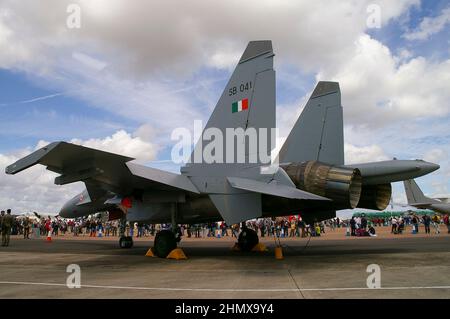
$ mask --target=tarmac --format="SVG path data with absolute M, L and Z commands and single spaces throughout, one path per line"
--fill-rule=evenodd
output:
M 180 246 L 188 256 L 188 260 L 171 260 L 144 256 L 153 243 L 153 238 L 137 238 L 132 249 L 119 249 L 117 237 L 104 238 L 74 237 L 70 235 L 54 237 L 50 244 L 43 238 L 26 240 L 14 235 L 9 247 L 0 247 L 0 298 L 205 298 L 253 298 L 257 299 L 282 298 L 450 298 L 450 237 L 442 225 L 440 234 L 425 234 L 411 235 L 409 228 L 403 235 L 392 235 L 387 227 L 377 228 L 378 237 L 368 238 L 345 237 L 345 228 L 329 231 L 321 237 L 303 238 L 280 238 L 284 259 L 278 261 L 274 256 L 275 240 L 271 238 L 260 238 L 268 246 L 269 252 L 255 253 L 235 252 L 231 250 L 235 239 L 229 237 L 221 238 L 184 238 Z M 66 269 L 71 263 L 80 266 L 80 288 L 69 288 L 66 283 L 77 283 Z M 373 281 L 373 267 L 368 271 L 368 265 L 379 265 L 380 281 Z M 368 276 L 370 284 L 377 288 L 368 288 Z

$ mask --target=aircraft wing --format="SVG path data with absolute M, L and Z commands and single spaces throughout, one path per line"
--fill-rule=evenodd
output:
M 64 142 L 54 142 L 38 150 L 8 166 L 4 171 L 8 174 L 15 174 L 37 164 L 45 165 L 48 170 L 61 174 L 55 180 L 55 184 L 60 185 L 81 181 L 85 183 L 92 198 L 91 190 L 102 191 L 111 191 L 118 194 L 128 194 L 137 189 L 144 190 L 148 189 L 161 190 L 180 190 L 198 193 L 195 187 L 186 176 L 147 167 L 130 162 L 133 158 L 128 157 Z

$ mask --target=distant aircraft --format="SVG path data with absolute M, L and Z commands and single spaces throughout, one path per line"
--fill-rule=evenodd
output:
M 450 213 L 450 203 L 448 198 L 441 198 L 437 199 L 426 197 L 421 190 L 417 184 L 413 179 L 404 181 L 405 191 L 407 198 L 408 205 L 418 208 L 425 209 L 429 209 L 441 213 Z
M 252 131 L 258 132 L 258 145 L 270 145 L 269 151 L 274 148 L 273 135 L 260 133 L 274 130 L 276 114 L 274 56 L 271 41 L 250 41 L 239 61 L 208 122 L 199 141 L 192 152 L 191 159 L 177 174 L 148 167 L 134 163 L 132 158 L 63 142 L 54 142 L 19 160 L 6 168 L 6 174 L 15 174 L 36 164 L 45 165 L 48 170 L 61 174 L 55 180 L 55 184 L 62 185 L 83 180 L 87 189 L 64 205 L 59 215 L 68 218 L 81 217 L 101 211 L 108 211 L 111 218 L 121 218 L 120 247 L 127 248 L 133 246 L 132 238 L 124 236 L 124 226 L 125 221 L 154 223 L 191 224 L 223 220 L 229 225 L 255 218 L 285 216 L 301 213 L 304 221 L 310 223 L 336 217 L 336 210 L 359 207 L 382 210 L 388 205 L 391 195 L 391 183 L 421 176 L 438 169 L 438 165 L 419 160 L 397 160 L 348 165 L 344 164 L 343 113 L 339 83 L 335 82 L 319 82 L 279 153 L 278 159 L 280 164 L 271 171 L 266 162 L 256 155 L 251 145 L 245 145 Z M 220 160 L 208 161 L 196 161 L 196 155 L 202 154 L 203 140 L 212 140 L 211 132 L 219 136 L 227 136 L 229 128 L 237 134 L 220 145 L 218 136 L 213 141 L 217 144 L 213 153 Z M 176 245 L 174 229 L 161 231 L 155 238 L 154 250 L 158 256 L 165 257 Z M 258 236 L 253 230 L 247 229 L 239 235 L 238 243 L 242 250 L 251 250 L 258 242 Z M 245 151 L 244 161 L 236 160 L 242 152 L 243 147 Z

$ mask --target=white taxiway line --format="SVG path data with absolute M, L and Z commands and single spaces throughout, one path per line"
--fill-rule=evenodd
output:
M 364 290 L 410 290 L 433 289 L 450 289 L 450 286 L 434 286 L 412 287 L 384 287 L 376 288 L 358 287 L 336 288 L 303 288 L 299 289 L 295 288 L 289 289 L 290 288 L 260 289 L 235 289 L 197 288 L 180 288 L 158 287 L 144 287 L 122 286 L 87 285 L 80 285 L 80 288 L 89 288 L 112 289 L 142 290 L 161 291 L 183 291 L 206 292 L 294 292 L 303 291 L 301 292 L 310 291 L 341 291 Z M 10 281 L 0 281 L 0 284 L 7 285 L 24 285 L 47 286 L 53 286 L 68 287 L 66 284 L 56 283 L 24 282 Z

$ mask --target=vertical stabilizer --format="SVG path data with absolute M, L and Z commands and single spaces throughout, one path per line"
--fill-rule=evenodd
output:
M 425 196 L 422 191 L 417 184 L 412 178 L 411 180 L 407 180 L 403 181 L 408 204 L 418 204 L 431 203 L 436 200 L 434 200 Z
M 279 153 L 279 159 L 280 163 L 311 161 L 318 161 L 335 165 L 344 165 L 344 149 L 343 126 L 343 110 L 341 104 L 341 97 L 339 83 L 335 82 L 327 82 L 321 81 L 317 85 L 300 116 L 294 126 Z

